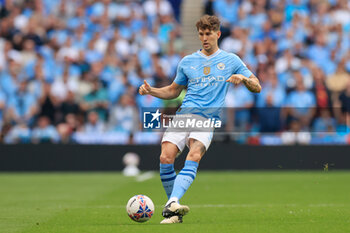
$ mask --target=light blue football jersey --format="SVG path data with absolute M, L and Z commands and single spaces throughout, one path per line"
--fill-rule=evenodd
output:
M 225 81 L 233 74 L 241 74 L 248 78 L 253 74 L 246 66 L 238 56 L 232 53 L 228 53 L 219 49 L 218 51 L 208 57 L 199 50 L 192 54 L 184 57 L 180 62 L 177 69 L 177 74 L 174 82 L 178 84 L 187 86 L 187 92 L 181 106 L 177 112 L 179 114 L 191 113 L 200 115 L 209 118 L 220 119 L 220 111 L 224 105 L 226 94 L 229 86 L 234 84 Z

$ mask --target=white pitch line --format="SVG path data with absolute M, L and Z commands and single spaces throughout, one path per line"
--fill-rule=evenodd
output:
M 195 208 L 228 208 L 247 207 L 266 207 L 285 206 L 289 207 L 304 206 L 301 204 L 294 204 L 290 203 L 292 204 L 212 204 L 194 205 L 190 205 L 190 207 Z M 334 204 L 330 203 L 326 204 L 327 203 L 323 203 L 321 204 L 309 204 L 305 206 L 308 207 L 340 207 L 347 206 L 344 204 Z
M 339 204 L 329 203 L 309 204 L 305 205 L 299 204 L 295 204 L 292 203 L 288 204 L 204 204 L 200 205 L 200 204 L 189 205 L 190 208 L 242 208 L 263 207 L 276 207 L 280 206 L 293 207 L 341 207 L 350 206 L 350 204 Z M 125 208 L 125 206 L 123 205 L 106 205 L 102 206 L 91 206 L 91 208 Z M 161 208 L 165 206 L 161 205 L 156 205 L 157 209 L 158 207 Z
M 150 179 L 154 177 L 155 176 L 155 172 L 151 171 L 147 172 L 146 172 L 136 177 L 136 181 L 138 182 L 142 182 Z

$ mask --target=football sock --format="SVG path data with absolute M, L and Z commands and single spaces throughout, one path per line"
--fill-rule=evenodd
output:
M 194 161 L 187 160 L 184 167 L 177 176 L 175 180 L 173 190 L 169 201 L 172 200 L 179 200 L 185 193 L 192 183 L 196 176 L 198 165 L 198 163 Z
M 169 199 L 173 189 L 174 184 L 176 177 L 176 173 L 174 169 L 174 164 L 162 164 L 161 162 L 160 167 L 160 177 L 164 188 L 168 198 Z

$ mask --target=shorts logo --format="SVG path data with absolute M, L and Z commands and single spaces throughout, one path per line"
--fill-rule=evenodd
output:
M 158 108 L 156 112 L 144 112 L 143 119 L 143 127 L 145 128 L 156 129 L 160 129 L 161 127 L 161 123 L 160 119 L 161 113 L 160 114 L 159 110 Z
M 206 75 L 208 75 L 210 72 L 210 67 L 204 67 L 203 73 Z
M 220 70 L 224 70 L 225 68 L 225 64 L 223 63 L 219 63 L 217 66 L 218 69 Z

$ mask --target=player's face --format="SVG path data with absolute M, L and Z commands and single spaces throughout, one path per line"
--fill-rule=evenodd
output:
M 221 34 L 221 32 L 219 31 L 215 31 L 207 29 L 203 30 L 201 29 L 200 28 L 198 32 L 199 34 L 199 38 L 202 44 L 203 49 L 207 52 L 209 53 L 213 51 L 215 51 L 218 46 L 218 40 Z

